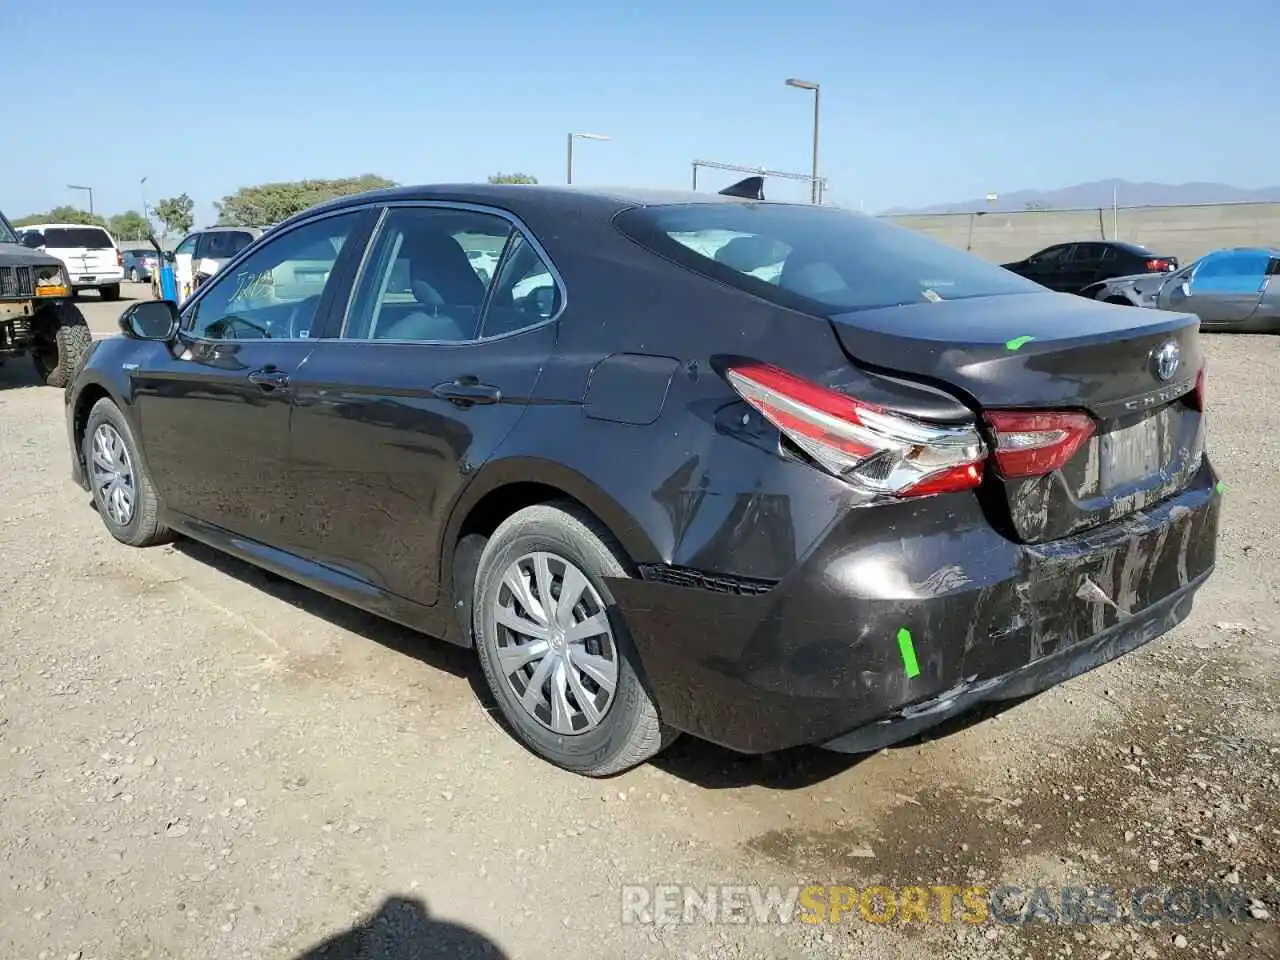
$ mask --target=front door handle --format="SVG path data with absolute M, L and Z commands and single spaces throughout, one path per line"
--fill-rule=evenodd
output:
M 267 393 L 287 388 L 291 382 L 288 374 L 272 366 L 268 366 L 251 372 L 248 376 L 249 381 L 259 387 L 262 391 Z
M 468 376 L 436 385 L 433 389 L 435 396 L 448 400 L 460 406 L 469 406 L 477 404 L 493 404 L 501 401 L 501 391 L 497 387 L 479 382 L 477 378 Z

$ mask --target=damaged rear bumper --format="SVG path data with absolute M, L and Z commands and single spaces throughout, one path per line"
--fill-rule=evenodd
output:
M 769 590 L 732 592 L 719 577 L 716 591 L 641 578 L 609 581 L 635 642 L 647 684 L 666 723 L 743 753 L 761 753 L 809 743 L 861 753 L 910 737 L 983 700 L 1013 698 L 1036 692 L 1093 668 L 1165 633 L 1188 615 L 1194 596 L 1214 567 L 1220 500 L 1215 490 L 1216 476 L 1206 457 L 1190 485 L 1172 498 L 1118 521 L 1046 544 L 1017 544 L 994 529 L 975 498 L 959 496 L 878 506 L 874 525 L 854 509 L 841 516 L 791 574 Z M 899 631 L 911 633 L 918 670 L 909 675 L 898 641 Z

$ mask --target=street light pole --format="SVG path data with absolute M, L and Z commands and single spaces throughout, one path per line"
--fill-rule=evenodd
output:
M 821 189 L 819 179 L 819 140 L 820 118 L 820 87 L 818 83 L 794 78 L 790 78 L 785 81 L 788 86 L 812 91 L 814 96 L 814 105 L 812 159 L 811 203 L 818 205 L 821 201 Z
M 611 140 L 610 136 L 591 133 L 580 133 L 570 132 L 567 136 L 566 171 L 566 184 L 572 184 L 573 170 L 573 152 L 574 140 L 579 139 L 601 141 Z
M 68 189 L 87 191 L 89 199 L 89 213 L 93 215 L 94 211 L 93 189 L 91 186 L 71 185 L 67 185 Z

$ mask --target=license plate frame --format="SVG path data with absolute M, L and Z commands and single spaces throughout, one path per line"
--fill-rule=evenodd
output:
M 1160 471 L 1162 467 L 1160 434 L 1161 418 L 1157 415 L 1151 415 L 1129 426 L 1110 431 L 1100 436 L 1101 480 L 1103 489 L 1109 491 L 1137 483 Z

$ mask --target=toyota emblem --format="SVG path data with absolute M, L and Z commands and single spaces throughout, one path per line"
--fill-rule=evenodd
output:
M 1177 374 L 1180 364 L 1180 348 L 1177 342 L 1170 340 L 1152 352 L 1152 359 L 1155 376 L 1162 381 L 1170 380 Z

